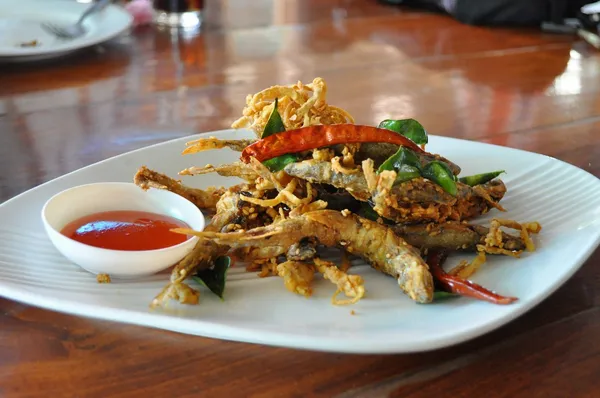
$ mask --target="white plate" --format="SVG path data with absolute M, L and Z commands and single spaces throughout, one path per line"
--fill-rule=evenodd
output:
M 100 12 L 90 17 L 83 22 L 87 32 L 82 36 L 72 40 L 64 40 L 57 38 L 44 30 L 41 26 L 42 21 L 59 25 L 63 25 L 75 23 L 90 4 L 63 0 L 0 0 L 0 60 L 9 61 L 29 61 L 61 56 L 74 51 L 104 42 L 117 36 L 129 29 L 134 18 L 122 8 L 114 5 L 110 5 Z M 34 40 L 38 41 L 39 45 L 31 47 L 22 47 L 20 43 L 26 43 Z
M 371 269 L 363 263 L 353 270 L 365 277 L 368 296 L 353 306 L 336 307 L 329 304 L 334 288 L 328 281 L 318 280 L 314 296 L 309 299 L 287 292 L 280 278 L 261 279 L 239 267 L 230 270 L 224 303 L 203 288 L 199 306 L 172 305 L 168 310 L 149 311 L 148 304 L 164 285 L 169 276 L 158 275 L 135 281 L 121 281 L 107 285 L 96 284 L 95 278 L 61 256 L 46 238 L 40 218 L 40 211 L 44 202 L 57 192 L 76 185 L 104 181 L 130 181 L 138 166 L 145 165 L 176 177 L 178 171 L 192 165 L 218 164 L 235 160 L 239 154 L 229 150 L 212 151 L 190 156 L 179 156 L 187 137 L 125 154 L 82 169 L 35 188 L 0 205 L 0 295 L 33 305 L 63 312 L 223 339 L 316 350 L 361 353 L 396 353 L 429 350 L 465 341 L 503 325 L 534 306 L 565 282 L 589 256 L 600 241 L 600 180 L 576 167 L 545 156 L 512 149 L 450 138 L 432 137 L 428 151 L 442 154 L 462 166 L 465 175 L 506 168 L 507 195 L 502 203 L 510 211 L 502 217 L 525 221 L 536 220 L 541 222 L 544 229 L 536 241 L 539 250 L 520 259 L 493 257 L 475 277 L 475 281 L 501 293 L 520 298 L 516 304 L 503 306 L 462 298 L 426 305 L 416 304 L 400 291 L 395 280 Z M 198 187 L 236 183 L 235 179 L 209 175 L 184 178 L 184 182 Z M 251 133 L 227 131 L 213 134 L 222 138 L 248 138 Z M 494 210 L 486 219 L 498 215 Z

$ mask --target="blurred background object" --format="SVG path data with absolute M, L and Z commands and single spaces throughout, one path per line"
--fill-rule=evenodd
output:
M 429 10 L 450 15 L 463 23 L 482 26 L 527 27 L 540 27 L 544 32 L 577 35 L 595 48 L 600 50 L 600 1 L 580 0 L 529 0 L 525 1 L 517 0 L 379 0 L 383 3 L 390 5 L 398 5 Z
M 192 28 L 197 28 L 201 26 L 204 6 L 204 0 L 153 0 L 152 2 L 155 13 L 155 20 L 157 24 L 175 27 Z
M 137 26 L 145 25 L 152 22 L 154 19 L 154 11 L 153 6 L 151 0 L 133 0 L 127 3 L 126 3 L 125 7 L 131 14 L 134 18 L 134 25 Z
M 563 19 L 576 17 L 583 6 L 595 2 L 587 0 L 379 0 L 384 3 L 392 5 L 400 5 L 430 9 L 448 13 L 461 22 L 473 25 L 498 26 L 539 26 L 545 22 L 562 23 Z

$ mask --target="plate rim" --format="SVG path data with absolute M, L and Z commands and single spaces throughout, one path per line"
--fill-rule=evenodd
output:
M 380 344 L 375 346 L 370 341 L 353 339 L 352 347 L 335 336 L 305 336 L 301 333 L 277 332 L 269 330 L 259 330 L 252 326 L 233 326 L 196 318 L 178 318 L 178 322 L 172 322 L 172 317 L 167 313 L 141 313 L 135 310 L 80 303 L 77 307 L 72 305 L 72 300 L 54 297 L 50 300 L 42 294 L 47 288 L 20 288 L 9 282 L 5 284 L 0 280 L 0 296 L 36 307 L 67 314 L 108 321 L 124 323 L 215 339 L 322 352 L 353 354 L 392 354 L 426 352 L 463 343 L 486 334 L 516 319 L 532 309 L 547 298 L 568 281 L 582 266 L 600 245 L 600 230 L 594 238 L 590 240 L 587 246 L 580 250 L 567 273 L 546 286 L 543 293 L 512 310 L 499 315 L 481 327 L 457 335 L 452 333 L 422 340 L 410 347 L 401 344 L 391 345 Z M 223 129 L 184 136 L 142 147 L 107 158 L 52 179 L 17 195 L 0 204 L 0 212 L 5 205 L 18 200 L 25 195 L 61 180 L 83 170 L 135 153 L 142 152 L 150 148 L 188 141 L 210 135 L 219 135 L 235 133 L 245 134 L 251 131 L 246 129 Z M 457 142 L 468 142 L 504 150 L 518 151 L 529 156 L 533 155 L 552 160 L 578 173 L 583 173 L 596 179 L 600 185 L 600 179 L 591 173 L 578 167 L 554 157 L 520 149 L 477 141 L 444 136 L 430 135 L 431 140 L 439 139 Z M 110 311 L 110 318 L 102 315 Z M 201 334 L 193 331 L 201 329 Z
M 113 3 L 109 3 L 105 8 L 104 12 L 110 11 L 119 14 L 123 17 L 125 17 L 127 22 L 122 26 L 107 33 L 92 36 L 82 41 L 76 39 L 70 42 L 72 45 L 53 47 L 36 47 L 32 48 L 10 47 L 0 47 L 0 60 L 12 60 L 42 57 L 46 58 L 54 55 L 58 56 L 94 46 L 95 45 L 111 40 L 125 32 L 133 26 L 134 17 L 122 7 Z M 88 3 L 68 2 L 68 7 L 78 7 L 84 10 L 90 5 Z M 61 3 L 67 3 L 63 0 L 43 1 L 44 4 Z M 38 0 L 21 0 L 21 2 L 42 3 Z

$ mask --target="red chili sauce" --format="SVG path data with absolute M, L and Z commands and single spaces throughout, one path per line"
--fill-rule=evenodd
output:
M 85 216 L 70 223 L 62 229 L 61 233 L 66 236 L 77 241 L 88 245 L 106 249 L 132 251 L 152 250 L 165 248 L 179 244 L 187 240 L 189 236 L 169 231 L 174 228 L 190 228 L 187 224 L 173 217 L 142 211 L 108 211 Z

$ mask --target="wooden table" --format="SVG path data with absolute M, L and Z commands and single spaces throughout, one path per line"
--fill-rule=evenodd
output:
M 196 132 L 226 128 L 241 112 L 245 96 L 273 84 L 324 77 L 329 85 L 329 102 L 348 109 L 360 123 L 373 124 L 387 117 L 415 117 L 436 134 L 494 143 L 552 155 L 600 176 L 600 54 L 569 36 L 549 35 L 534 31 L 477 28 L 462 25 L 447 17 L 383 6 L 372 0 L 269 0 L 248 2 L 225 0 L 208 4 L 206 29 L 201 35 L 186 32 L 178 37 L 151 27 L 137 29 L 129 37 L 58 62 L 30 65 L 0 65 L 0 200 L 4 200 L 55 177 L 116 154 Z M 596 252 L 573 278 L 535 309 L 497 331 L 455 347 L 415 355 L 334 355 L 219 341 L 59 314 L 0 299 L 0 396 L 98 397 L 153 396 L 175 397 L 202 396 L 308 397 L 312 396 L 375 397 L 383 396 L 546 397 L 600 396 L 600 251 Z

